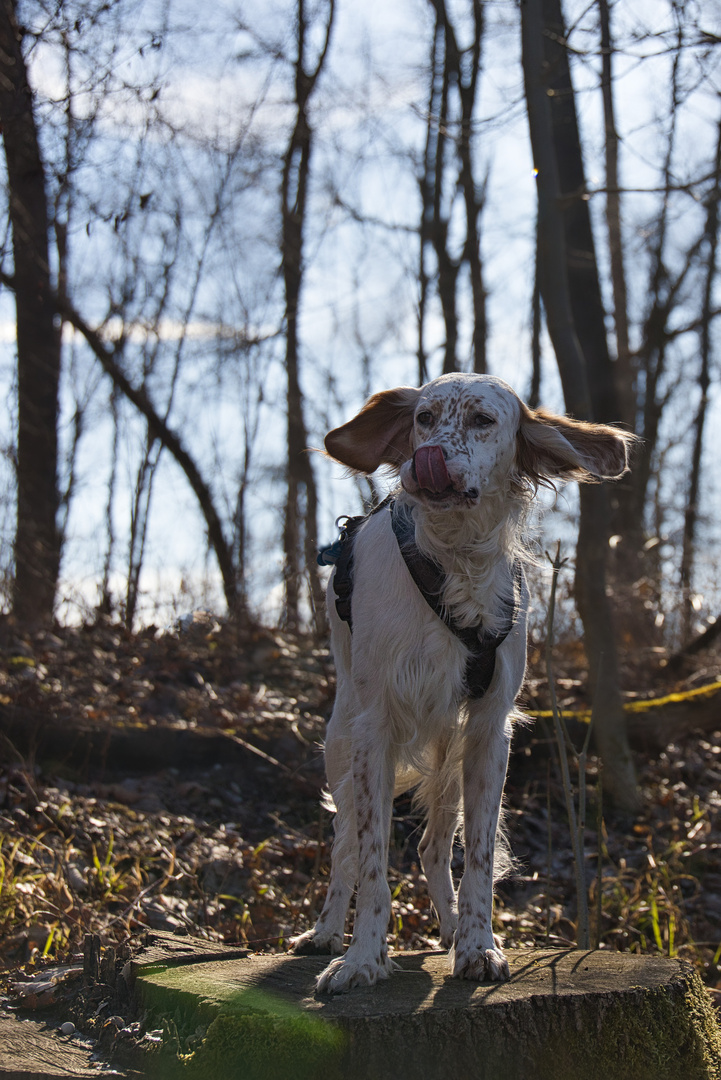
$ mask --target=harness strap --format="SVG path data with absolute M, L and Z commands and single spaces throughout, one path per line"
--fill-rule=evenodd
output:
M 460 626 L 442 602 L 441 597 L 446 575 L 441 566 L 420 552 L 415 542 L 415 527 L 412 515 L 406 508 L 393 504 L 392 509 L 392 527 L 402 555 L 411 576 L 425 600 L 435 613 L 464 645 L 469 651 L 465 677 L 469 698 L 481 698 L 490 685 L 495 669 L 495 655 L 498 648 L 510 633 L 518 618 L 523 577 L 521 561 L 515 560 L 513 593 L 511 597 L 502 599 L 507 624 L 496 632 L 486 631 L 481 620 L 473 626 Z
M 442 567 L 419 551 L 415 542 L 415 528 L 412 515 L 408 509 L 398 505 L 393 497 L 389 496 L 368 515 L 340 518 L 340 537 L 335 543 L 319 552 L 318 561 L 320 565 L 335 564 L 334 587 L 338 616 L 352 628 L 353 540 L 360 526 L 374 514 L 386 508 L 390 510 L 392 527 L 403 559 L 414 582 L 425 600 L 434 612 L 469 650 L 465 676 L 468 697 L 478 699 L 486 693 L 494 674 L 496 650 L 509 634 L 518 619 L 523 578 L 523 572 L 520 560 L 514 563 L 514 584 L 512 597 L 502 599 L 507 618 L 506 626 L 496 633 L 487 632 L 480 621 L 476 626 L 460 627 L 443 604 L 441 598 L 445 577 Z
M 335 606 L 341 620 L 347 622 L 352 633 L 352 610 L 351 603 L 353 583 L 353 539 L 358 530 L 371 516 L 392 505 L 393 497 L 389 495 L 367 515 L 351 516 L 342 516 L 335 521 L 340 529 L 340 535 L 334 544 L 322 549 L 318 552 L 317 561 L 318 565 L 335 565 L 333 584 L 336 595 Z

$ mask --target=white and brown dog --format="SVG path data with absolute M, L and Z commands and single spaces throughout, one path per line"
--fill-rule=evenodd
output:
M 472 980 L 504 980 L 509 967 L 492 929 L 493 881 L 503 867 L 504 846 L 497 837 L 515 701 L 525 670 L 527 593 L 521 568 L 523 516 L 540 483 L 571 479 L 583 481 L 622 477 L 632 436 L 609 426 L 579 422 L 526 407 L 508 384 L 491 376 L 451 374 L 417 388 L 402 387 L 374 394 L 357 416 L 326 436 L 327 454 L 353 470 L 369 474 L 385 464 L 398 471 L 401 486 L 389 505 L 363 519 L 349 539 L 344 573 L 352 582 L 352 597 L 333 586 L 341 565 L 330 575 L 328 608 L 339 687 L 325 746 L 327 777 L 336 817 L 331 876 L 324 907 L 315 927 L 294 941 L 295 952 L 337 954 L 318 979 L 319 992 L 340 992 L 387 977 L 392 969 L 385 940 L 392 904 L 386 874 L 393 796 L 414 787 L 428 821 L 418 850 L 445 948 L 451 948 L 452 974 Z M 452 843 L 462 821 L 466 865 L 457 893 L 450 872 Z M 346 915 L 356 882 L 358 886 L 353 940 L 343 955 Z

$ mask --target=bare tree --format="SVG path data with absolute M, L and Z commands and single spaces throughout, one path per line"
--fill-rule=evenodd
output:
M 719 224 L 719 202 L 721 198 L 721 122 L 718 127 L 715 162 L 715 183 L 707 198 L 707 212 L 705 232 L 706 268 L 704 276 L 700 328 L 700 366 L 698 380 L 699 401 L 693 427 L 693 443 L 687 502 L 684 518 L 683 543 L 680 571 L 680 580 L 682 592 L 682 640 L 687 640 L 690 636 L 693 613 L 692 588 L 696 551 L 703 444 L 709 401 L 711 357 L 711 331 L 713 319 L 713 293 L 718 270 Z
M 619 142 L 613 86 L 613 71 L 614 49 L 608 0 L 598 0 L 602 66 L 601 79 L 604 119 L 604 148 L 606 175 L 606 219 L 613 303 L 613 313 L 616 342 L 616 357 L 614 368 L 617 406 L 619 410 L 618 418 L 633 432 L 636 426 L 635 382 L 630 342 L 627 287 L 621 214 L 621 194 L 619 176 Z
M 433 251 L 438 291 L 445 328 L 443 372 L 459 371 L 459 324 L 458 301 L 459 280 L 464 270 L 468 273 L 473 309 L 472 368 L 476 373 L 487 371 L 486 353 L 487 335 L 486 297 L 480 243 L 480 219 L 485 198 L 484 184 L 478 180 L 474 127 L 480 80 L 484 22 L 483 4 L 478 0 L 473 0 L 462 16 L 469 25 L 466 34 L 470 41 L 464 48 L 460 44 L 461 28 L 452 21 L 446 0 L 430 0 L 435 16 L 430 63 L 425 145 L 420 183 L 421 199 L 419 282 L 419 379 L 422 384 L 429 377 L 423 339 L 432 276 L 427 255 L 429 249 Z M 457 193 L 462 197 L 464 234 L 462 243 L 452 237 L 460 219 L 455 210 Z
M 237 582 L 231 547 L 225 536 L 222 522 L 211 491 L 192 456 L 185 447 L 179 435 L 173 431 L 151 401 L 145 388 L 135 386 L 125 373 L 119 361 L 119 351 L 106 345 L 99 333 L 91 327 L 75 309 L 68 306 L 60 306 L 59 311 L 61 317 L 76 329 L 84 338 L 118 390 L 132 403 L 147 422 L 152 438 L 169 451 L 184 473 L 197 499 L 208 529 L 208 538 L 219 565 L 227 604 L 231 613 L 236 611 Z
M 578 248 L 568 251 L 573 238 L 583 243 L 585 226 L 575 211 L 569 224 L 566 211 L 570 202 L 561 177 L 574 176 L 573 193 L 584 189 L 577 126 L 569 132 L 569 109 L 573 102 L 570 77 L 557 56 L 550 65 L 544 49 L 544 42 L 563 43 L 564 35 L 559 23 L 560 10 L 554 0 L 530 0 L 522 0 L 522 51 L 530 134 L 537 174 L 539 236 L 540 284 L 549 331 L 556 354 L 568 412 L 580 419 L 608 419 L 608 387 L 603 354 L 599 360 L 597 341 L 589 355 L 584 352 L 578 331 L 580 311 L 592 313 L 598 301 L 591 282 L 591 299 L 581 293 L 579 280 L 570 288 L 569 262 L 574 264 L 574 275 L 590 283 L 592 268 L 578 266 Z M 606 589 L 609 512 L 603 485 L 580 491 L 580 523 L 577 547 L 576 598 L 583 625 L 596 718 L 595 737 L 604 762 L 604 786 L 617 806 L 630 811 L 638 806 L 638 794 L 620 694 L 616 636 Z M 552 111 L 548 77 L 557 85 L 559 78 L 567 90 L 563 113 Z M 561 116 L 564 127 L 558 133 Z
M 177 22 L 175 0 L 160 0 L 146 23 L 136 21 L 137 0 L 67 0 L 61 6 L 26 0 L 21 10 L 28 79 L 36 82 L 35 123 L 45 160 L 47 275 L 57 312 L 81 330 L 64 349 L 58 463 L 45 471 L 61 498 L 53 523 L 55 551 L 100 543 L 97 569 L 105 610 L 134 612 L 143 568 L 158 542 L 160 496 L 173 459 L 186 473 L 216 558 L 229 604 L 242 613 L 279 584 L 273 558 L 259 574 L 251 553 L 274 543 L 282 547 L 288 625 L 321 605 L 314 555 L 320 480 L 306 446 L 351 406 L 346 399 L 397 375 L 386 364 L 416 365 L 419 382 L 428 380 L 436 363 L 445 370 L 486 369 L 488 268 L 481 257 L 483 214 L 499 173 L 485 149 L 513 130 L 519 99 L 493 113 L 499 57 L 494 34 L 513 32 L 503 11 L 480 0 L 429 0 L 421 30 L 400 59 L 389 51 L 377 65 L 371 28 L 363 72 L 335 72 L 335 26 L 344 13 L 328 0 L 286 0 L 289 17 L 281 28 L 265 5 L 250 5 L 230 18 L 244 45 L 222 61 L 231 91 L 209 106 L 202 94 L 185 98 L 176 71 L 202 72 L 202 51 L 222 24 L 197 26 L 192 48 Z M 595 609 L 605 566 L 609 522 L 624 542 L 615 546 L 606 583 L 623 603 L 622 633 L 628 638 L 632 600 L 658 644 L 664 639 L 655 604 L 670 598 L 680 573 L 645 542 L 680 528 L 684 512 L 668 466 L 679 470 L 674 407 L 707 385 L 689 342 L 709 342 L 708 375 L 713 379 L 714 296 L 703 306 L 709 266 L 708 200 L 715 181 L 709 153 L 697 140 L 693 171 L 679 175 L 687 100 L 716 67 L 714 42 L 702 28 L 709 4 L 661 3 L 645 38 L 625 29 L 629 5 L 600 0 L 582 9 L 569 44 L 558 0 L 542 0 L 541 62 L 550 120 L 548 147 L 557 173 L 559 202 L 539 201 L 538 260 L 532 310 L 532 400 L 540 396 L 542 315 L 558 353 L 568 408 L 578 415 L 637 425 L 644 442 L 629 480 L 603 495 L 584 492 L 581 536 L 590 560 L 579 559 L 578 604 Z M 607 245 L 616 357 L 609 356 L 589 205 L 601 197 L 586 189 L 571 71 L 600 76 L 604 116 L 606 230 L 595 238 Z M 645 63 L 671 72 L 657 99 L 657 188 L 640 199 L 621 189 L 625 150 L 639 135 L 619 108 L 629 49 L 637 56 L 636 78 Z M 694 509 L 702 480 L 700 446 L 709 415 L 701 409 L 686 439 L 691 459 L 682 580 L 692 590 L 705 559 Z M 0 282 L 15 289 L 7 208 Z M 321 310 L 328 344 L 309 357 L 311 319 Z M 504 335 L 523 332 L 497 293 Z M 272 425 L 287 424 L 287 445 L 263 440 Z M 326 292 L 321 276 L 330 265 L 340 270 Z M 375 205 L 381 174 L 392 198 Z M 270 539 L 273 513 L 283 518 L 283 534 Z M 17 387 L 12 386 L 8 416 L 14 430 Z M 108 484 L 85 516 L 90 490 Z M 28 462 L 25 421 L 21 422 L 22 461 Z M 354 359 L 334 367 L 341 348 Z M 30 549 L 18 533 L 17 558 Z M 562 229 L 548 225 L 557 209 Z M 418 337 L 408 349 L 408 326 Z
M 303 246 L 313 135 L 309 113 L 310 100 L 322 70 L 329 46 L 335 11 L 335 0 L 328 0 L 325 20 L 320 30 L 321 44 L 314 63 L 309 63 L 311 33 L 304 0 L 298 0 L 296 13 L 295 116 L 284 159 L 281 188 L 282 216 L 282 271 L 285 289 L 286 369 L 287 379 L 287 494 L 284 525 L 285 583 L 285 619 L 290 628 L 300 626 L 300 585 L 304 569 L 309 585 L 311 602 L 317 619 L 323 622 L 323 595 L 315 559 L 317 544 L 317 492 L 310 458 L 300 382 L 299 320 L 301 291 L 303 282 Z
M 169 120 L 163 113 L 156 65 L 140 66 L 134 83 L 116 71 L 122 19 L 133 19 L 132 0 L 98 4 L 97 11 L 84 0 L 56 8 L 28 32 L 41 61 L 52 56 L 66 79 L 57 100 L 48 97 L 39 106 L 50 156 L 48 213 L 58 274 L 52 301 L 56 345 L 62 320 L 77 330 L 71 353 L 77 360 L 77 388 L 68 381 L 64 400 L 75 398 L 72 431 L 65 467 L 63 525 L 73 505 L 78 445 L 89 438 L 87 415 L 101 416 L 98 388 L 107 385 L 92 357 L 115 385 L 107 510 L 108 549 L 102 573 L 102 607 L 107 613 L 116 606 L 110 594 L 111 571 L 120 558 L 118 535 L 128 530 L 125 617 L 132 622 L 145 555 L 155 478 L 162 459 L 174 458 L 187 477 L 206 523 L 209 547 L 216 554 L 229 611 L 245 615 L 246 593 L 238 578 L 246 563 L 233 534 L 234 494 L 229 509 L 222 501 L 226 481 L 217 471 L 211 484 L 205 478 L 204 448 L 195 429 L 181 426 L 199 376 L 201 351 L 207 355 L 205 380 L 221 385 L 233 382 L 233 367 L 249 364 L 274 330 L 254 335 L 249 326 L 227 326 L 229 305 L 218 284 L 219 259 L 224 260 L 224 280 L 236 284 L 237 247 L 225 249 L 230 201 L 242 190 L 252 191 L 265 165 L 252 125 L 267 85 L 234 126 L 232 137 L 192 131 L 192 121 Z M 115 456 L 129 434 L 134 444 L 136 479 L 128 521 L 117 527 L 118 468 Z M 166 5 L 158 6 L 156 26 L 138 31 L 140 56 L 156 57 L 164 44 Z M 224 315 L 206 317 L 208 346 L 194 344 L 193 331 L 210 294 Z M 0 281 L 15 289 L 17 276 L 2 269 Z M 194 170 L 206 172 L 193 191 Z M 132 406 L 123 410 L 118 393 Z
M 57 428 L 60 367 L 60 335 L 56 322 L 48 242 L 49 224 L 45 170 L 41 154 L 15 1 L 3 0 L 0 4 L 0 108 L 9 194 L 9 214 L 12 227 L 14 271 L 11 284 L 15 297 L 17 316 L 18 396 L 17 477 L 17 517 L 13 613 L 22 623 L 46 623 L 52 619 L 59 566 L 60 544 L 57 517 L 59 502 L 57 476 Z
M 565 25 L 560 0 L 543 0 L 543 76 L 549 103 L 552 126 L 553 147 L 557 168 L 562 211 L 565 256 L 569 294 L 576 332 L 584 359 L 591 409 L 597 420 L 604 422 L 621 421 L 605 327 L 605 316 L 587 193 L 587 187 L 576 108 L 576 102 L 569 64 Z

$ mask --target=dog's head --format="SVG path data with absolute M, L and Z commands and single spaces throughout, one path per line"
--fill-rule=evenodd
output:
M 418 389 L 404 386 L 374 394 L 354 419 L 327 434 L 325 444 L 328 455 L 358 472 L 371 473 L 384 464 L 397 470 L 404 490 L 426 506 L 449 507 L 475 506 L 485 493 L 507 490 L 509 485 L 519 491 L 560 480 L 588 481 L 620 478 L 627 470 L 631 435 L 613 427 L 579 421 L 528 408 L 505 382 L 490 375 L 448 374 Z

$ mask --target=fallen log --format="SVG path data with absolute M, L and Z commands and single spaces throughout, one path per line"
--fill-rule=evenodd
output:
M 627 702 L 624 707 L 628 717 L 629 739 L 633 748 L 648 752 L 657 752 L 672 742 L 676 742 L 694 733 L 710 733 L 721 730 L 721 683 L 716 682 L 705 686 L 669 694 L 648 702 L 640 701 Z
M 700 687 L 672 692 L 650 699 L 636 699 L 625 701 L 623 707 L 627 720 L 629 741 L 633 749 L 647 753 L 657 753 L 668 745 L 695 733 L 707 734 L 721 730 L 721 682 L 717 681 Z M 587 708 L 573 708 L 561 710 L 569 730 L 578 746 L 582 743 L 591 717 L 591 710 Z M 531 717 L 549 720 L 552 714 L 549 710 L 537 709 L 530 706 L 526 708 Z

